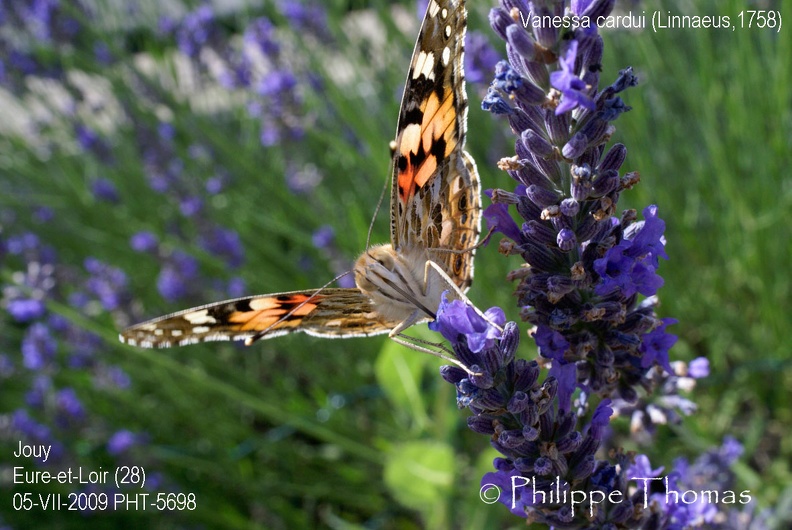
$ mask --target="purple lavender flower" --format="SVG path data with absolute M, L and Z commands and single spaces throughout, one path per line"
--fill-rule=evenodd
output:
M 93 48 L 94 56 L 99 63 L 105 66 L 108 66 L 112 64 L 114 58 L 110 49 L 105 42 L 95 42 Z
M 152 232 L 146 231 L 143 231 L 133 234 L 130 239 L 130 247 L 137 252 L 152 252 L 156 250 L 159 244 L 158 239 Z
M 27 2 L 9 2 L 4 5 L 4 14 L 3 19 L 0 23 L 6 23 L 6 18 L 16 26 L 22 27 L 41 43 L 63 43 L 70 42 L 81 28 L 78 21 L 73 15 L 79 14 L 80 18 L 85 18 L 89 12 L 81 2 L 74 2 L 65 10 L 59 0 L 32 0 Z
M 222 191 L 225 185 L 224 179 L 220 176 L 216 176 L 208 179 L 205 186 L 206 191 L 211 195 L 216 195 Z
M 636 295 L 653 296 L 663 281 L 656 273 L 659 257 L 665 258 L 662 220 L 657 215 L 657 207 L 646 207 L 643 222 L 635 222 L 635 212 L 626 212 L 620 221 L 613 218 L 620 192 L 636 183 L 635 174 L 618 175 L 627 150 L 619 145 L 604 149 L 613 127 L 609 124 L 619 113 L 614 108 L 626 109 L 615 94 L 636 82 L 628 68 L 614 84 L 598 92 L 596 69 L 602 54 L 602 39 L 594 33 L 575 30 L 569 40 L 546 28 L 526 29 L 511 16 L 511 3 L 504 3 L 504 7 L 494 9 L 490 17 L 495 30 L 506 40 L 510 63 L 498 65 L 486 106 L 495 113 L 507 116 L 512 128 L 519 132 L 514 156 L 499 163 L 518 183 L 513 192 L 493 190 L 493 205 L 486 209 L 485 220 L 512 240 L 506 247 L 509 253 L 521 255 L 531 267 L 511 273 L 520 282 L 516 291 L 523 318 L 536 326 L 535 337 L 541 355 L 553 360 L 553 370 L 565 408 L 576 386 L 599 395 L 634 399 L 633 388 L 655 363 L 668 367 L 667 351 L 675 339 L 664 332 L 666 323 L 654 315 L 651 301 L 641 305 Z M 574 9 L 609 11 L 613 4 L 599 0 L 588 3 L 577 2 Z M 519 229 L 503 207 L 513 205 L 525 222 Z M 534 15 L 552 14 L 562 5 L 538 7 Z M 540 48 L 556 51 L 559 65 L 555 65 Z M 552 87 L 562 92 L 560 103 L 553 100 Z M 570 375 L 576 375 L 576 383 L 569 388 Z M 558 160 L 559 151 L 566 159 Z
M 55 465 L 62 458 L 64 451 L 64 446 L 59 440 L 55 439 L 50 428 L 38 422 L 29 415 L 27 411 L 23 409 L 19 409 L 12 414 L 11 421 L 11 428 L 21 435 L 30 442 L 45 445 L 51 446 L 47 465 Z M 39 460 L 35 460 L 38 465 L 44 464 Z
M 20 298 L 9 301 L 7 306 L 7 310 L 14 320 L 21 323 L 28 322 L 39 319 L 46 313 L 46 307 L 43 301 L 38 299 L 24 298 Z
M 205 45 L 209 44 L 212 38 L 216 37 L 219 30 L 214 12 L 211 6 L 205 4 L 196 8 L 196 9 L 186 15 L 176 32 L 176 36 L 179 48 L 184 54 L 191 58 L 197 58 L 201 50 Z M 162 23 L 160 27 L 164 27 Z
M 33 214 L 33 218 L 35 222 L 43 224 L 48 222 L 52 220 L 55 216 L 54 211 L 50 208 L 46 206 L 40 206 L 35 209 Z
M 57 348 L 57 343 L 51 335 L 48 327 L 42 323 L 33 323 L 26 331 L 21 347 L 23 359 L 23 365 L 30 370 L 42 370 L 53 358 Z
M 541 380 L 539 364 L 513 358 L 518 338 L 517 326 L 499 316 L 495 327 L 464 302 L 443 299 L 432 327 L 450 341 L 456 358 L 466 369 L 449 365 L 441 370 L 442 377 L 456 386 L 458 406 L 470 408 L 469 428 L 491 437 L 491 445 L 503 455 L 482 481 L 482 490 L 499 487 L 498 500 L 529 521 L 559 528 L 675 528 L 656 524 L 674 510 L 640 511 L 644 491 L 629 488 L 630 471 L 654 477 L 663 469 L 652 469 L 646 456 L 635 458 L 617 451 L 604 460 L 596 452 L 609 433 L 609 421 L 614 414 L 630 414 L 650 434 L 652 422 L 669 422 L 693 411 L 696 406 L 679 393 L 690 388 L 693 380 L 684 366 L 670 364 L 669 351 L 677 339 L 665 329 L 676 320 L 659 317 L 654 311 L 662 279 L 657 273 L 660 258 L 666 259 L 664 225 L 655 206 L 644 208 L 642 222 L 631 209 L 614 218 L 620 193 L 638 183 L 638 173 L 619 174 L 627 149 L 621 145 L 605 147 L 614 130 L 612 122 L 629 109 L 617 95 L 637 82 L 630 68 L 621 71 L 614 84 L 598 89 L 603 44 L 595 29 L 566 31 L 520 24 L 527 16 L 562 16 L 565 3 L 504 0 L 489 15 L 493 28 L 506 42 L 509 62 L 498 63 L 483 108 L 506 118 L 516 135 L 515 156 L 502 159 L 498 165 L 517 181 L 513 191 L 492 190 L 487 193 L 494 203 L 483 212 L 489 226 L 509 238 L 500 244 L 501 253 L 521 256 L 528 264 L 508 275 L 519 282 L 516 291 L 521 317 L 535 327 L 529 332 L 550 369 L 546 378 Z M 621 494 L 625 502 L 607 508 L 590 504 L 575 511 L 564 502 L 535 498 L 554 490 L 569 493 L 577 491 Z M 613 0 L 573 1 L 572 13 L 605 16 L 613 7 Z M 691 371 L 698 377 L 707 371 L 698 361 Z M 522 226 L 512 218 L 511 208 L 523 219 Z
M 252 21 L 247 27 L 243 38 L 249 44 L 256 47 L 260 52 L 266 56 L 273 55 L 280 51 L 280 46 L 274 32 L 274 27 L 271 21 L 263 16 Z
M 335 233 L 331 225 L 323 225 L 312 234 L 312 243 L 316 248 L 323 249 L 329 248 L 334 243 L 335 237 Z
M 182 215 L 186 217 L 194 217 L 199 214 L 203 210 L 204 202 L 202 198 L 197 196 L 190 196 L 184 198 L 179 205 L 179 209 Z
M 438 318 L 434 321 L 429 323 L 429 329 L 440 332 L 447 340 L 456 341 L 460 335 L 464 335 L 468 347 L 472 353 L 478 353 L 487 348 L 492 348 L 496 339 L 500 338 L 505 318 L 503 310 L 497 307 L 491 308 L 482 316 L 472 307 L 460 300 L 456 299 L 449 301 L 444 291 L 438 313 Z
M 226 289 L 227 296 L 230 298 L 238 298 L 244 296 L 247 292 L 247 285 L 244 279 L 240 277 L 232 277 L 228 282 Z
M 163 298 L 169 301 L 176 301 L 183 298 L 188 294 L 191 283 L 197 276 L 198 272 L 198 262 L 192 257 L 180 251 L 175 251 L 167 260 L 160 272 L 157 281 L 158 290 Z
M 85 415 L 85 409 L 73 388 L 63 388 L 56 393 L 56 405 L 59 413 L 58 417 L 63 425 L 68 425 L 72 422 L 82 420 Z
M 39 237 L 35 234 L 31 232 L 27 232 L 19 236 L 14 235 L 8 238 L 6 244 L 6 248 L 9 253 L 15 255 L 21 255 L 29 251 L 37 250 L 40 245 Z
M 140 443 L 140 437 L 134 433 L 123 428 L 122 430 L 116 431 L 109 439 L 107 443 L 107 452 L 114 456 L 119 456 Z
M 30 387 L 25 396 L 25 402 L 30 408 L 37 409 L 43 409 L 46 403 L 47 396 L 52 388 L 52 381 L 50 376 L 45 374 L 40 373 L 33 377 Z
M 494 71 L 496 65 L 500 60 L 500 54 L 494 49 L 485 35 L 476 31 L 469 31 L 466 37 L 465 70 L 466 80 L 473 84 L 484 83 L 488 81 Z
M 112 203 L 117 203 L 121 200 L 117 188 L 113 182 L 104 178 L 98 178 L 93 182 L 92 189 L 92 193 L 96 199 Z
M 297 0 L 280 0 L 278 3 L 279 9 L 284 16 L 298 29 L 305 29 L 321 35 L 326 34 L 327 23 L 325 11 L 320 3 L 307 3 Z
M 201 237 L 201 246 L 209 252 L 225 259 L 228 266 L 235 268 L 239 267 L 244 261 L 244 249 L 238 233 L 232 229 L 226 229 L 219 227 L 215 227 L 207 234 Z
M 720 529 L 749 528 L 757 530 L 770 528 L 762 514 L 755 514 L 752 505 L 752 495 L 749 490 L 739 491 L 735 488 L 736 478 L 731 466 L 743 452 L 742 445 L 732 438 L 726 437 L 722 446 L 708 451 L 691 463 L 685 458 L 677 459 L 667 477 L 667 482 L 660 492 L 648 495 L 650 505 L 647 509 L 657 514 L 654 522 L 655 528 L 716 528 Z M 723 502 L 722 496 L 732 494 L 735 501 Z M 744 512 L 729 508 L 734 505 L 738 506 L 747 505 Z M 629 471 L 636 473 L 646 473 L 645 469 L 633 468 Z M 718 500 L 710 496 L 715 494 Z
M 94 258 L 88 257 L 84 262 L 84 266 L 87 272 L 91 275 L 86 284 L 87 291 L 97 297 L 105 310 L 111 311 L 119 308 L 124 299 L 127 295 L 126 291 L 127 279 L 126 274 L 121 270 L 117 268 L 109 266 Z
M 688 376 L 695 379 L 706 377 L 709 375 L 709 360 L 703 357 L 699 357 L 690 362 L 688 366 Z
M 287 70 L 276 70 L 264 75 L 259 81 L 257 89 L 258 94 L 265 97 L 270 97 L 277 96 L 282 93 L 292 91 L 297 84 L 297 81 L 293 73 Z
M 562 93 L 563 97 L 560 105 L 556 108 L 555 112 L 557 115 L 565 113 L 574 109 L 579 105 L 590 110 L 594 110 L 594 102 L 587 92 L 588 88 L 584 80 L 580 78 L 575 70 L 575 64 L 578 53 L 578 42 L 573 40 L 568 44 L 566 52 L 559 58 L 560 70 L 555 71 L 550 74 L 550 79 L 551 85 Z
M 112 151 L 109 144 L 97 134 L 94 130 L 83 124 L 78 123 L 74 127 L 76 139 L 81 149 L 87 153 L 91 153 L 98 157 L 102 162 L 109 163 L 112 159 Z M 96 181 L 94 184 L 94 194 L 99 195 L 96 190 Z

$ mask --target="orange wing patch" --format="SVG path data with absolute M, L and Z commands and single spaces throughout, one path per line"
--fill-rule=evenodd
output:
M 422 117 L 421 124 L 413 123 L 406 126 L 402 132 L 398 142 L 399 148 L 397 163 L 398 174 L 397 179 L 400 200 L 406 204 L 417 190 L 425 186 L 438 169 L 438 160 L 444 160 L 457 146 L 457 115 L 454 106 L 454 93 L 448 90 L 441 103 L 436 93 L 432 93 L 420 106 Z
M 277 297 L 267 297 L 251 300 L 249 304 L 250 309 L 246 311 L 238 311 L 231 313 L 228 317 L 228 323 L 238 324 L 238 331 L 261 331 L 277 325 L 278 328 L 299 326 L 303 318 L 315 310 L 319 302 L 323 297 L 319 295 L 308 296 L 303 294 L 295 294 Z

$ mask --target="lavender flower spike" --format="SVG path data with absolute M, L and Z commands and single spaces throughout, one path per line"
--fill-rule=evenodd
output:
M 500 63 L 488 97 L 501 97 L 497 113 L 506 115 L 518 138 L 515 145 L 516 156 L 500 163 L 518 183 L 514 192 L 496 190 L 484 219 L 497 221 L 494 228 L 510 238 L 510 252 L 520 254 L 530 267 L 515 271 L 512 276 L 521 279 L 516 291 L 523 318 L 536 327 L 532 333 L 542 356 L 553 361 L 551 374 L 557 378 L 562 409 L 569 410 L 572 392 L 579 387 L 592 394 L 635 401 L 635 389 L 655 363 L 670 370 L 667 352 L 676 339 L 665 332 L 666 323 L 655 315 L 652 304 L 641 304 L 638 295 L 653 296 L 663 282 L 657 271 L 659 257 L 667 259 L 664 249 L 664 225 L 654 205 L 643 210 L 644 220 L 636 223 L 636 212 L 626 211 L 619 220 L 614 217 L 620 193 L 638 182 L 637 174 L 619 174 L 627 153 L 624 145 L 605 146 L 614 130 L 611 122 L 628 109 L 617 94 L 637 83 L 630 69 L 622 70 L 614 83 L 598 91 L 600 63 L 603 51 L 602 38 L 593 30 L 580 27 L 565 36 L 544 28 L 523 27 L 522 19 L 563 14 L 563 2 L 528 3 L 505 1 L 490 16 L 498 33 L 505 36 L 509 63 Z M 607 16 L 613 2 L 596 0 L 589 2 L 573 2 L 571 14 Z M 513 204 L 524 221 L 519 231 L 503 220 L 505 203 Z M 544 98 L 536 98 L 535 91 L 542 91 Z
M 664 468 L 653 469 L 647 457 L 613 452 L 605 459 L 598 451 L 609 433 L 609 423 L 616 410 L 649 420 L 638 402 L 657 388 L 666 419 L 695 410 L 691 403 L 673 395 L 685 385 L 672 366 L 667 353 L 677 339 L 665 329 L 677 321 L 655 314 L 656 294 L 664 282 L 657 272 L 660 258 L 666 259 L 664 225 L 655 205 L 644 208 L 642 221 L 633 209 L 616 216 L 619 195 L 639 182 L 638 173 L 619 173 L 627 152 L 623 145 L 606 146 L 615 129 L 612 122 L 628 109 L 618 94 L 638 83 L 630 68 L 623 69 L 611 85 L 599 89 L 603 42 L 595 28 L 579 27 L 564 31 L 523 21 L 568 15 L 606 17 L 613 8 L 614 0 L 575 0 L 566 12 L 564 1 L 525 2 L 521 0 L 501 0 L 501 6 L 492 10 L 489 18 L 495 32 L 506 41 L 507 61 L 499 62 L 482 108 L 507 119 L 516 136 L 515 155 L 502 159 L 498 165 L 517 181 L 513 190 L 491 190 L 492 204 L 483 215 L 492 229 L 509 238 L 500 244 L 503 254 L 520 256 L 527 262 L 508 276 L 519 281 L 516 290 L 521 317 L 533 326 L 529 333 L 550 373 L 542 380 L 540 362 L 514 358 L 520 335 L 516 323 L 505 321 L 500 309 L 487 311 L 488 319 L 461 301 L 443 301 L 431 326 L 451 342 L 455 355 L 470 371 L 451 366 L 442 367 L 441 376 L 456 387 L 458 406 L 473 412 L 467 423 L 473 431 L 489 436 L 491 445 L 503 455 L 482 479 L 482 498 L 504 502 L 514 514 L 557 529 L 597 528 L 618 529 L 675 527 L 674 508 L 657 505 L 645 510 L 641 503 L 649 496 L 644 483 L 631 483 L 631 471 L 655 478 Z M 523 222 L 513 222 L 512 205 Z M 487 491 L 497 487 L 497 498 Z

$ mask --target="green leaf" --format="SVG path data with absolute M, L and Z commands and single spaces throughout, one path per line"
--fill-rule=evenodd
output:
M 387 456 L 384 475 L 386 486 L 394 497 L 403 505 L 421 511 L 428 517 L 437 511 L 437 507 L 444 504 L 451 493 L 454 480 L 454 451 L 448 444 L 435 441 L 415 441 L 399 445 L 395 445 Z
M 384 345 L 377 359 L 375 367 L 375 373 L 378 383 L 394 408 L 394 416 L 400 421 L 403 426 L 410 426 L 419 433 L 429 424 L 429 418 L 427 414 L 427 404 L 421 391 L 421 376 L 432 359 L 429 355 L 411 350 L 393 341 L 388 340 Z

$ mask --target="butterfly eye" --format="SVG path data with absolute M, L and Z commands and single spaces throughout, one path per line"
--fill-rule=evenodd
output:
M 382 266 L 388 270 L 393 271 L 395 267 L 395 261 L 393 257 L 390 253 L 381 253 L 375 257 L 376 261 Z

